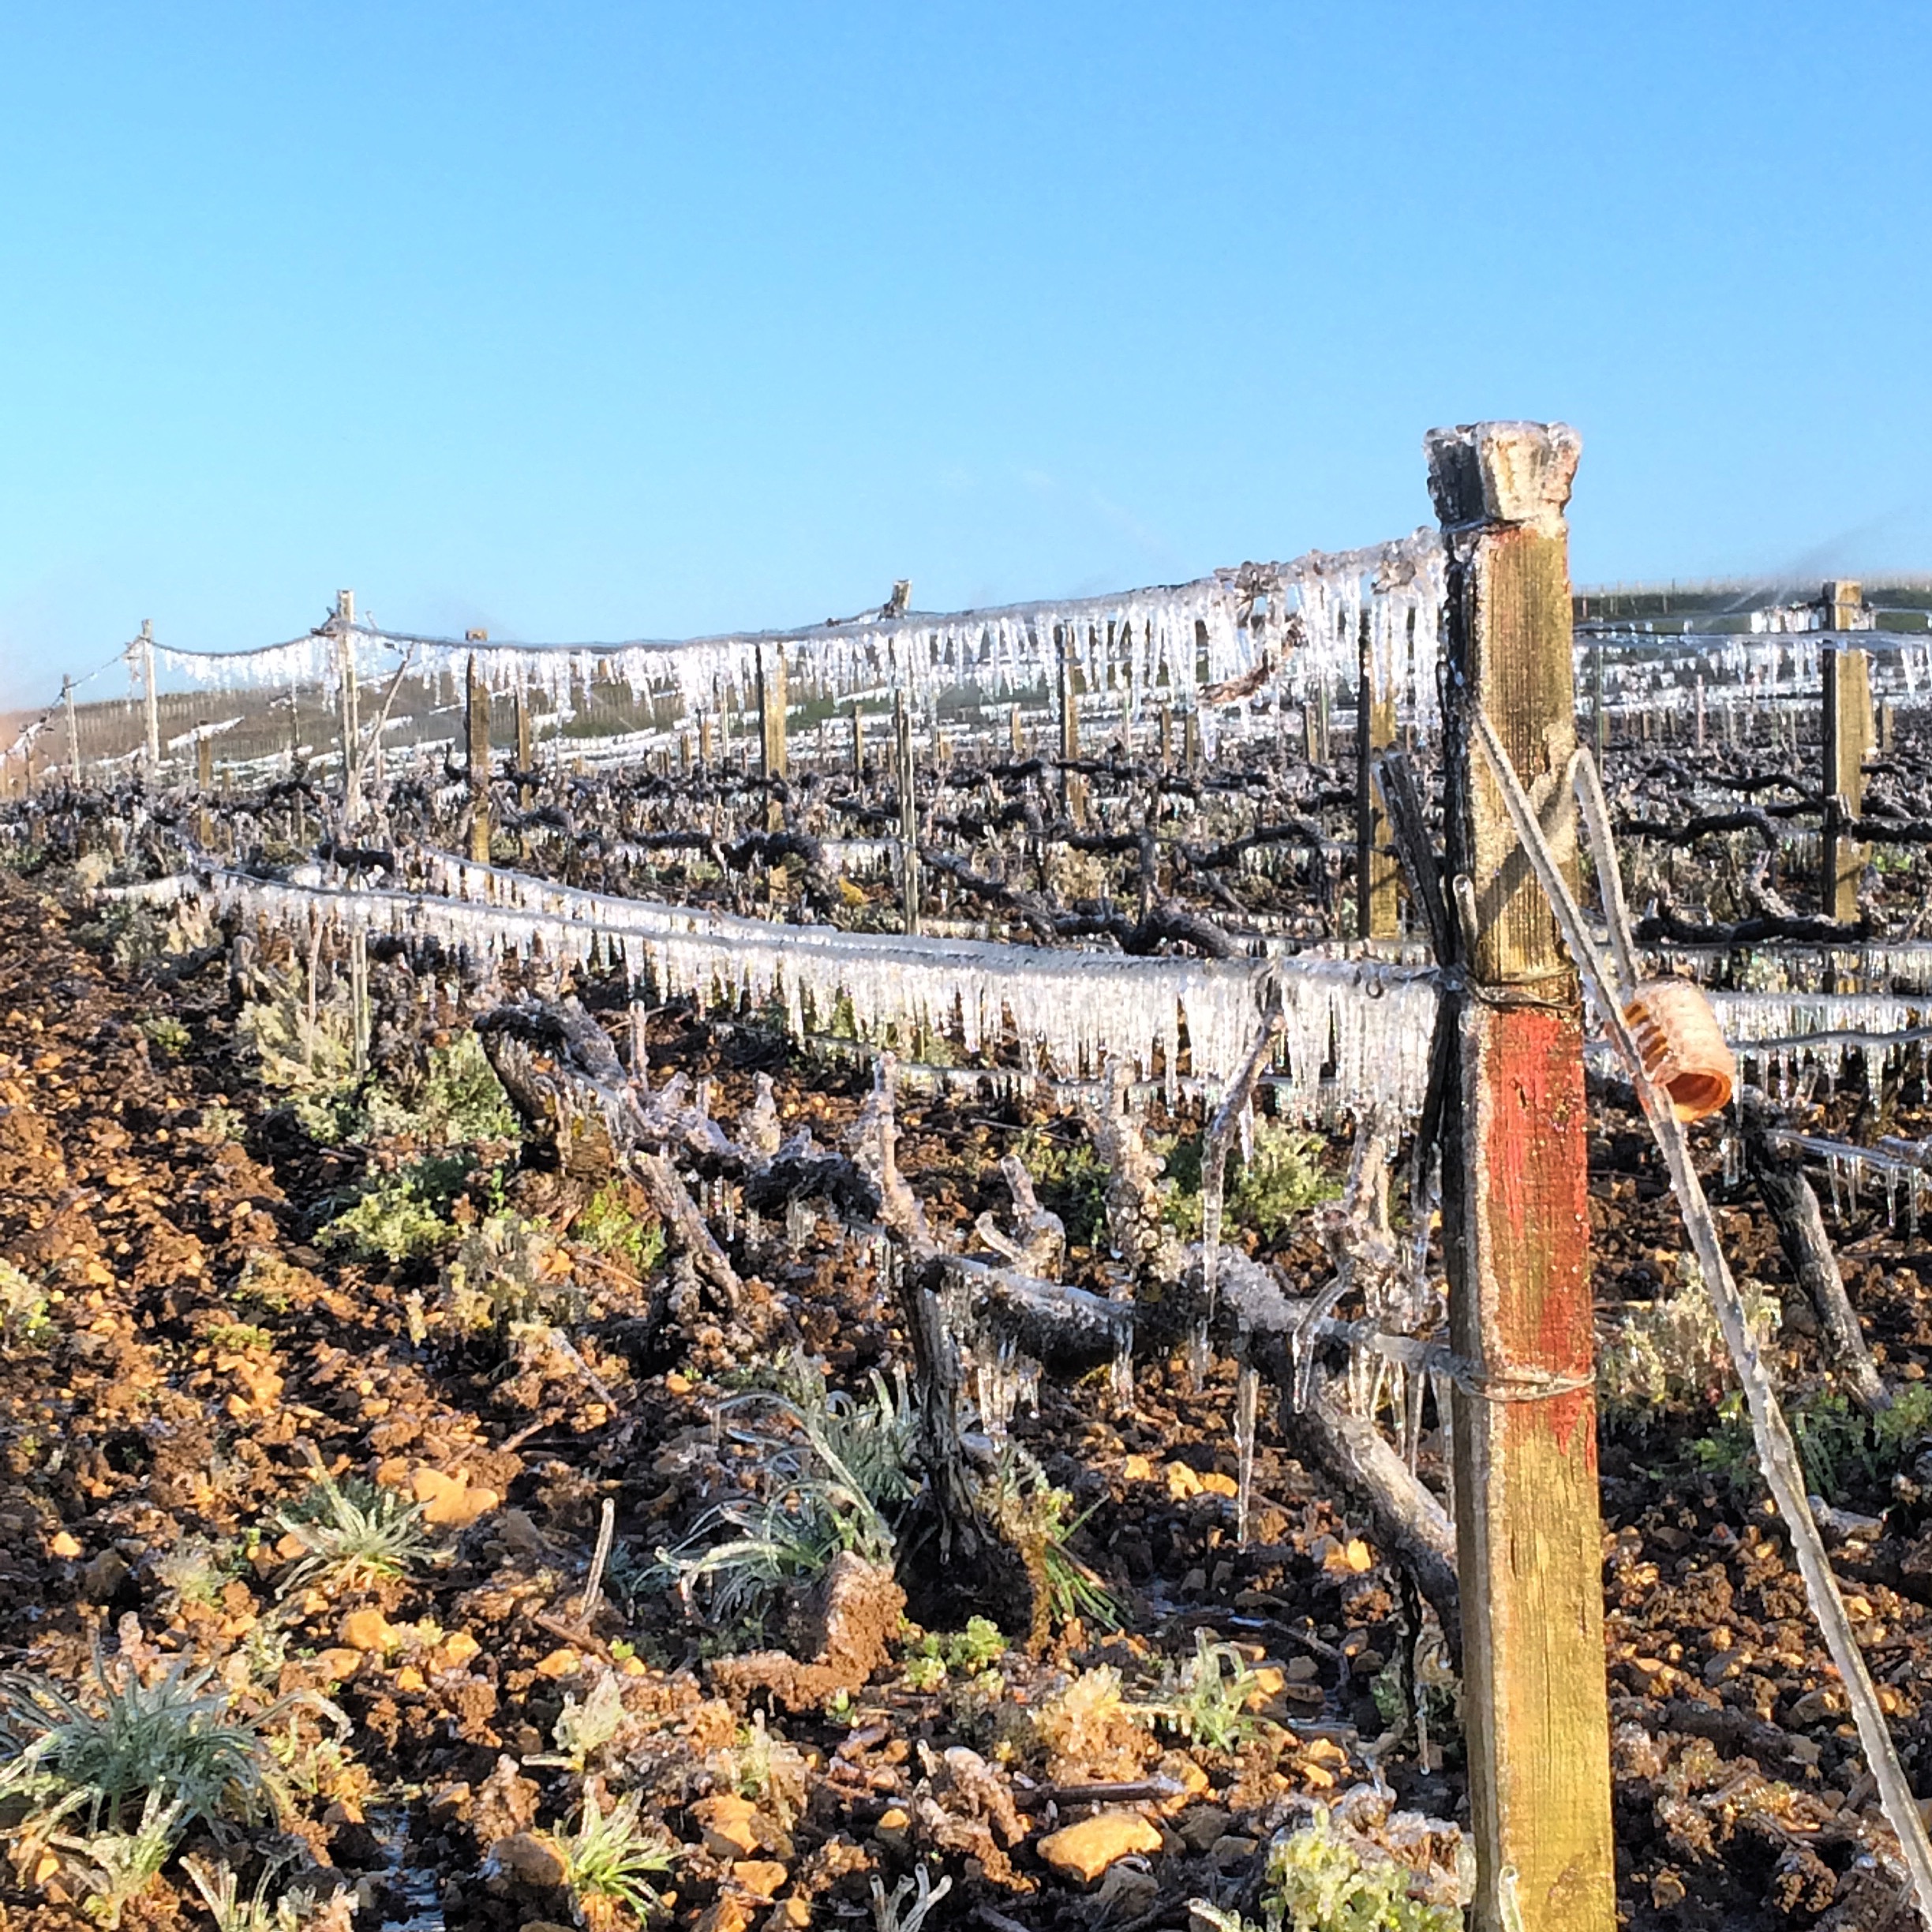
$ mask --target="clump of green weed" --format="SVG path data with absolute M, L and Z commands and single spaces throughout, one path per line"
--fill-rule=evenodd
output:
M 662 1226 L 656 1219 L 638 1215 L 626 1205 L 621 1185 L 612 1181 L 600 1188 L 570 1226 L 571 1239 L 623 1262 L 640 1278 L 649 1275 L 665 1252 Z
M 517 1139 L 520 1130 L 517 1117 L 474 1032 L 464 1032 L 444 1046 L 430 1048 L 421 1074 L 398 1076 L 391 1086 L 372 1090 L 366 1103 L 369 1128 L 376 1133 L 414 1135 L 433 1147 Z
M 1327 1144 L 1322 1134 L 1260 1117 L 1255 1121 L 1252 1154 L 1242 1162 L 1226 1198 L 1227 1225 L 1255 1230 L 1265 1241 L 1275 1241 L 1294 1219 L 1321 1202 L 1340 1196 L 1341 1183 L 1323 1169 L 1322 1160 Z
M 141 1021 L 141 1031 L 152 1046 L 171 1058 L 178 1058 L 186 1052 L 193 1040 L 186 1025 L 171 1016 L 159 1014 Z
M 495 1331 L 501 1337 L 517 1323 L 573 1327 L 582 1319 L 585 1303 L 567 1256 L 545 1224 L 513 1212 L 490 1213 L 465 1229 L 440 1277 L 436 1304 L 440 1319 L 460 1332 Z
M 1230 1751 L 1248 1742 L 1256 1733 L 1257 1722 L 1245 1707 L 1260 1679 L 1233 1644 L 1212 1641 L 1205 1631 L 1196 1631 L 1195 1654 L 1172 1674 L 1162 1696 L 1142 1707 L 1200 1747 Z
M 215 1323 L 205 1332 L 204 1338 L 211 1348 L 240 1354 L 256 1350 L 272 1350 L 275 1339 L 268 1331 L 254 1324 L 238 1322 Z
M 26 1349 L 42 1346 L 52 1339 L 54 1327 L 49 1315 L 49 1298 L 47 1294 L 13 1264 L 0 1258 L 0 1354 L 13 1354 Z
M 429 1155 L 367 1185 L 358 1198 L 319 1229 L 316 1238 L 320 1246 L 343 1249 L 351 1260 L 396 1263 L 425 1258 L 440 1251 L 455 1239 L 457 1230 L 447 1210 L 466 1185 L 471 1166 L 468 1154 L 459 1151 Z
M 1648 1302 L 1630 1302 L 1608 1316 L 1597 1339 L 1598 1392 L 1606 1415 L 1642 1425 L 1657 1411 L 1687 1404 L 1706 1406 L 1716 1402 L 1731 1377 L 1731 1357 L 1695 1261 L 1686 1258 L 1683 1281 L 1675 1294 Z M 1778 1299 L 1763 1283 L 1747 1279 L 1740 1284 L 1752 1332 L 1761 1346 L 1777 1332 L 1783 1316 Z
M 1319 1203 L 1339 1197 L 1342 1186 L 1321 1165 L 1327 1143 L 1320 1133 L 1261 1117 L 1254 1121 L 1252 1151 L 1244 1160 L 1237 1149 L 1231 1155 L 1224 1195 L 1223 1228 L 1252 1230 L 1265 1241 L 1275 1241 L 1294 1219 Z M 1185 1240 L 1199 1239 L 1203 1230 L 1201 1138 L 1177 1137 L 1165 1147 L 1166 1178 L 1162 1188 L 1162 1216 Z
M 1035 1458 L 1017 1444 L 1009 1441 L 993 1475 L 981 1488 L 980 1504 L 1022 1557 L 1051 1621 L 1062 1624 L 1076 1617 L 1107 1629 L 1119 1627 L 1119 1608 L 1098 1577 L 1073 1554 L 1069 1542 L 1084 1518 L 1071 1517 L 1072 1494 L 1053 1486 Z
M 1884 1491 L 1893 1475 L 1932 1432 L 1932 1383 L 1912 1383 L 1896 1391 L 1890 1406 L 1869 1417 L 1837 1391 L 1817 1391 L 1786 1405 L 1787 1417 L 1810 1491 L 1834 1504 Z M 1717 1428 L 1690 1443 L 1689 1455 L 1694 1466 L 1741 1495 L 1755 1495 L 1763 1482 L 1743 1393 L 1733 1391 L 1719 1404 Z
M 1309 1823 L 1278 1836 L 1269 1847 L 1260 1900 L 1261 1915 L 1258 1923 L 1200 1900 L 1190 1900 L 1190 1914 L 1220 1932 L 1462 1932 L 1464 1915 L 1458 1906 L 1417 1896 L 1417 1874 L 1359 1837 L 1337 1830 L 1326 1808 L 1317 1807 Z
M 641 1794 L 629 1792 L 608 1813 L 603 1810 L 595 1781 L 586 1787 L 582 1810 L 575 1828 L 554 1834 L 554 1843 L 565 1865 L 565 1882 L 580 1913 L 588 1901 L 599 1900 L 625 1907 L 642 1920 L 661 1907 L 661 1900 L 651 1880 L 672 1870 L 679 1848 L 657 1829 L 641 1822 Z
M 875 1372 L 867 1398 L 827 1389 L 820 1371 L 800 1360 L 775 1389 L 747 1391 L 721 1404 L 723 1413 L 750 1419 L 740 1436 L 756 1449 L 758 1495 L 721 1502 L 704 1514 L 682 1545 L 659 1552 L 660 1563 L 687 1601 L 700 1586 L 707 1592 L 714 1618 L 729 1625 L 760 1617 L 779 1591 L 822 1576 L 836 1554 L 851 1550 L 874 1564 L 890 1563 L 895 1547 L 893 1516 L 913 1492 L 909 1462 L 916 1420 L 903 1377 L 891 1384 Z
M 276 1806 L 256 1724 L 237 1715 L 212 1668 L 192 1669 L 183 1658 L 154 1683 L 145 1683 L 133 1664 L 95 1665 L 91 1684 L 74 1690 L 43 1676 L 16 1673 L 0 1680 L 0 1800 L 23 1799 L 43 1827 L 78 1812 L 91 1834 L 122 1829 L 124 1806 L 137 1797 L 170 1808 L 181 1825 L 201 1820 L 219 1829 L 230 1820 L 253 1824 L 273 1817 Z
M 433 1557 L 436 1547 L 422 1527 L 423 1508 L 398 1492 L 354 1477 L 340 1483 L 320 1468 L 309 1492 L 288 1510 L 276 1514 L 277 1524 L 301 1545 L 304 1554 L 294 1559 L 280 1586 L 283 1593 L 314 1584 L 354 1589 L 403 1576 Z
M 930 1659 L 942 1664 L 941 1678 L 949 1672 L 976 1675 L 998 1660 L 1008 1649 L 1007 1640 L 997 1625 L 987 1617 L 972 1616 L 963 1631 L 950 1634 L 926 1632 L 915 1640 L 907 1650 L 908 1659 Z

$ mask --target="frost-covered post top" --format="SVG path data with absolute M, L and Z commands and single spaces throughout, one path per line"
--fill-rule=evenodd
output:
M 1446 529 L 1481 523 L 1528 524 L 1551 536 L 1559 533 L 1581 452 L 1581 437 L 1570 425 L 1523 421 L 1489 421 L 1432 429 L 1424 437 L 1431 494 L 1439 519 Z

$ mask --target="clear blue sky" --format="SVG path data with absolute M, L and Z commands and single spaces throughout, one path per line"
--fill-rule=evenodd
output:
M 673 635 L 848 612 L 909 575 L 926 608 L 1105 589 L 1396 534 L 1427 517 L 1419 438 L 1428 425 L 1486 415 L 1563 416 L 1584 433 L 1574 554 L 1579 579 L 1932 565 L 1932 410 L 1928 410 L 1928 22 L 1923 5 L 1488 5 L 795 4 L 95 4 L 0 9 L 0 702 L 33 702 L 152 618 L 170 642 L 229 649 L 305 629 L 344 584 L 388 623 L 548 639 Z

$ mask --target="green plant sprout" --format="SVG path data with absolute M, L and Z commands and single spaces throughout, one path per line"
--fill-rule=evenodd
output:
M 436 1547 L 422 1527 L 423 1507 L 396 1492 L 354 1477 L 339 1485 L 317 1465 L 312 1488 L 289 1510 L 276 1513 L 275 1522 L 303 1548 L 280 1581 L 280 1594 L 317 1583 L 345 1588 L 361 1587 L 403 1576 L 436 1555 Z
M 603 1811 L 595 1782 L 586 1788 L 579 1818 L 574 1829 L 555 1834 L 555 1844 L 564 1863 L 567 1885 L 578 1906 L 592 1898 L 615 1900 L 643 1919 L 661 1905 L 659 1893 L 650 1881 L 672 1869 L 679 1848 L 660 1832 L 641 1824 L 639 1793 L 627 1793 L 608 1814 Z

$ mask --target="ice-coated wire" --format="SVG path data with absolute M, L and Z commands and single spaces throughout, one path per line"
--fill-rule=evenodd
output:
M 1747 1402 L 1760 1465 L 1788 1532 L 1815 1619 L 1844 1687 L 1866 1758 L 1906 1863 L 1921 1918 L 1932 1926 L 1932 1844 L 1899 1759 L 1810 1508 L 1798 1455 L 1774 1387 L 1724 1252 L 1683 1133 L 1670 1102 L 1649 1076 L 1627 1024 L 1613 968 L 1607 968 L 1506 751 L 1486 713 L 1478 707 L 1474 721 L 1477 739 L 1496 777 L 1517 836 L 1545 893 L 1567 946 L 1624 1063 L 1661 1153 Z M 1615 869 L 1614 850 L 1595 852 L 1600 874 Z M 1620 894 L 1605 905 L 1620 908 Z

